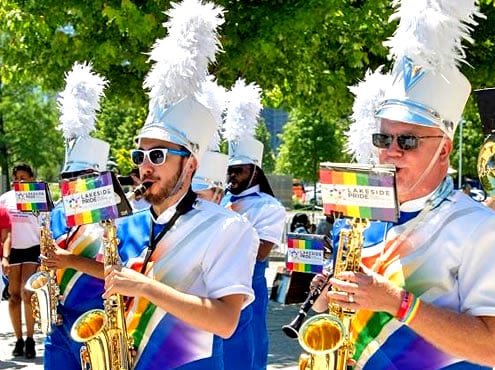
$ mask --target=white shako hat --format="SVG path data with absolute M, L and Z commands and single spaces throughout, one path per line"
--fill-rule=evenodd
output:
M 246 138 L 233 141 L 229 141 L 229 165 L 254 164 L 261 168 L 262 168 L 262 160 L 264 147 L 262 143 L 258 140 L 252 137 L 246 137 Z
M 228 145 L 229 165 L 254 164 L 261 168 L 264 145 L 254 137 L 259 116 L 262 108 L 261 97 L 261 89 L 257 84 L 253 83 L 248 84 L 242 79 L 238 79 L 232 88 L 228 95 L 226 113 L 224 136 L 228 141 Z
M 352 113 L 350 117 L 351 122 L 348 129 L 345 133 L 346 138 L 345 149 L 347 153 L 351 154 L 357 163 L 366 164 L 374 164 L 378 163 L 378 149 L 372 145 L 372 133 L 379 133 L 380 125 L 380 120 L 375 114 L 377 109 L 383 100 L 386 92 L 392 82 L 392 78 L 390 74 L 386 73 L 382 73 L 383 65 L 374 71 L 367 71 L 363 80 L 348 88 L 355 96 L 352 108 Z
M 414 124 L 440 128 L 447 136 L 453 139 L 458 124 L 461 119 L 464 108 L 471 91 L 471 85 L 465 76 L 455 68 L 446 68 L 440 72 L 426 70 L 420 66 L 415 66 L 410 58 L 404 57 L 393 72 L 394 84 L 386 91 L 385 99 L 376 112 L 377 117 Z
M 57 99 L 61 123 L 58 127 L 63 133 L 66 143 L 66 150 L 65 159 L 61 175 L 62 176 L 86 170 L 102 171 L 106 170 L 110 147 L 108 143 L 102 140 L 91 137 L 90 133 L 95 130 L 96 115 L 100 107 L 100 99 L 104 96 L 103 91 L 107 83 L 105 79 L 99 75 L 92 72 L 92 66 L 88 63 L 75 63 L 70 72 L 66 73 L 65 77 L 66 87 L 59 95 Z
M 192 187 L 193 191 L 197 191 L 215 188 L 219 188 L 224 189 L 226 180 L 228 164 L 228 155 L 218 152 L 210 151 L 206 151 L 200 165 L 193 178 L 192 183 Z
M 220 152 L 220 144 L 222 140 L 223 120 L 226 104 L 227 97 L 225 88 L 217 84 L 213 76 L 208 76 L 206 82 L 202 84 L 201 90 L 198 97 L 210 110 L 213 114 L 216 126 L 215 133 L 208 144 L 207 150 L 204 154 L 200 164 L 192 180 L 192 187 L 193 191 L 198 191 L 213 188 L 224 188 L 226 179 L 228 158 L 227 155 Z
M 165 13 L 170 17 L 164 25 L 167 29 L 167 37 L 156 41 L 150 53 L 150 60 L 154 63 L 144 82 L 144 87 L 149 90 L 150 103 L 148 116 L 144 125 L 136 139 L 150 138 L 167 141 L 183 146 L 188 150 L 200 161 L 215 130 L 216 124 L 212 113 L 208 107 L 203 104 L 198 96 L 202 85 L 207 79 L 208 64 L 215 62 L 215 55 L 221 48 L 217 29 L 224 21 L 222 8 L 212 3 L 195 0 L 184 0 L 179 3 L 172 3 L 171 9 Z
M 476 23 L 473 16 L 481 16 L 475 0 L 460 1 L 444 0 L 419 1 L 415 0 L 394 1 L 394 6 L 400 5 L 390 19 L 400 21 L 394 34 L 384 45 L 390 47 L 390 55 L 395 62 L 392 72 L 393 82 L 391 86 L 386 92 L 383 102 L 376 112 L 377 117 L 392 120 L 432 127 L 438 127 L 452 140 L 471 90 L 470 83 L 458 68 L 459 63 L 464 62 L 465 54 L 462 44 L 463 40 L 472 42 L 469 32 Z

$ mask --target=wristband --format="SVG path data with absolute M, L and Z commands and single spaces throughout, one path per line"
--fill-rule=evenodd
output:
M 410 324 L 416 315 L 419 309 L 421 302 L 419 298 L 414 296 L 413 294 L 406 291 L 403 296 L 402 300 L 401 305 L 397 313 L 396 318 L 407 325 Z
M 407 291 L 405 291 L 402 297 L 402 299 L 400 307 L 396 315 L 394 316 L 400 321 L 402 321 L 406 314 L 409 307 L 410 301 L 410 293 Z

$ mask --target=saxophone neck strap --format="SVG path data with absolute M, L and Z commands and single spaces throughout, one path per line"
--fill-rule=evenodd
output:
M 147 265 L 156 247 L 160 241 L 165 235 L 173 226 L 179 217 L 183 215 L 192 210 L 194 204 L 197 198 L 197 195 L 190 187 L 187 193 L 177 206 L 175 212 L 169 221 L 158 234 L 155 238 L 155 223 L 152 218 L 151 218 L 149 243 L 141 270 L 141 274 L 145 272 Z

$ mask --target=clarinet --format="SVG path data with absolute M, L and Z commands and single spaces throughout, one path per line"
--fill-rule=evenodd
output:
M 299 334 L 299 330 L 307 315 L 310 309 L 321 294 L 325 287 L 329 282 L 333 275 L 333 273 L 329 273 L 326 280 L 321 284 L 311 291 L 308 295 L 306 299 L 300 307 L 297 316 L 288 324 L 282 327 L 283 332 L 289 337 L 294 339 L 298 338 Z
M 132 193 L 127 196 L 127 199 L 130 201 L 134 199 L 137 196 L 143 195 L 152 184 L 151 182 L 146 182 L 142 183 L 133 190 Z

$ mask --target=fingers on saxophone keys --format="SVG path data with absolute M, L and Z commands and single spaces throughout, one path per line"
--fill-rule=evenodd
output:
M 331 285 L 336 288 L 343 291 L 353 292 L 354 293 L 358 290 L 359 286 L 356 282 L 346 281 L 336 278 L 332 278 L 330 281 Z
M 337 302 L 340 304 L 346 305 L 350 304 L 355 303 L 355 298 L 353 293 L 349 293 L 344 291 L 332 291 L 328 293 L 328 297 L 333 301 Z

